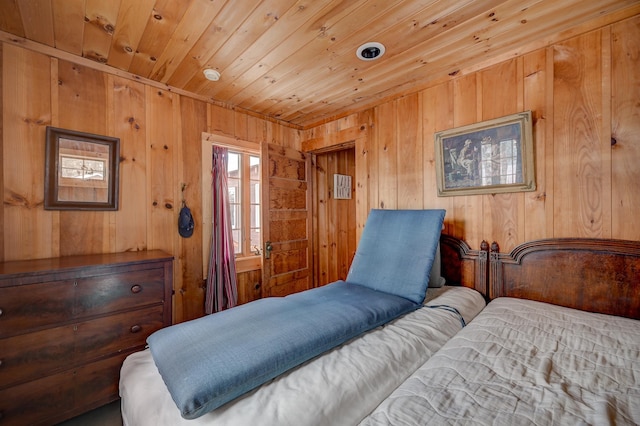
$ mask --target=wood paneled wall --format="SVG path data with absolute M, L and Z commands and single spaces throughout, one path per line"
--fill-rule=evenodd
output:
M 418 92 L 380 105 L 366 112 L 350 116 L 353 133 L 367 128 L 366 137 L 356 144 L 357 230 L 359 235 L 370 208 L 446 208 L 445 232 L 465 240 L 476 250 L 483 239 L 497 241 L 504 252 L 527 240 L 551 237 L 592 237 L 640 240 L 640 222 L 636 219 L 640 208 L 640 81 L 640 15 L 601 28 L 451 79 Z M 438 131 L 494 118 L 526 110 L 533 110 L 537 191 L 533 192 L 449 197 L 437 197 L 433 134 Z M 345 141 L 337 135 L 349 132 L 332 122 L 309 130 L 301 146 L 325 151 Z M 330 237 L 328 244 L 341 241 L 337 234 Z
M 340 253 L 352 256 L 353 248 L 343 240 L 344 233 L 355 233 L 357 242 L 370 208 L 446 208 L 446 233 L 465 239 L 475 249 L 483 239 L 498 241 L 505 251 L 524 241 L 544 237 L 581 236 L 640 240 L 640 221 L 635 220 L 640 207 L 640 72 L 637 65 L 640 54 L 640 19 L 639 15 L 451 79 L 404 97 L 306 131 L 303 143 L 300 130 L 227 109 L 183 94 L 8 43 L 1 44 L 0 76 L 2 80 L 1 181 L 3 207 L 0 211 L 0 260 L 30 259 L 73 254 L 134 250 L 163 249 L 175 256 L 174 322 L 201 316 L 203 308 L 201 237 L 197 232 L 189 239 L 180 238 L 176 229 L 182 183 L 187 184 L 184 194 L 197 222 L 201 222 L 201 135 L 203 131 L 262 143 L 269 142 L 293 148 L 325 152 L 316 165 L 330 172 L 333 163 L 341 164 L 340 154 L 325 154 L 332 147 L 352 147 L 355 160 L 355 226 L 339 207 L 326 206 L 326 233 L 317 237 L 328 248 L 324 264 L 338 275 L 346 269 Z M 437 198 L 436 189 L 433 132 L 530 109 L 534 113 L 536 192 Z M 49 125 L 121 137 L 120 210 L 113 212 L 47 211 L 43 210 L 45 126 Z M 240 278 L 248 299 L 253 298 L 259 273 Z M 331 221 L 344 219 L 349 225 L 332 226 Z M 322 265 L 321 253 L 315 253 L 317 265 Z M 318 190 L 316 203 L 325 192 Z
M 313 243 L 314 286 L 320 286 L 340 280 L 345 280 L 356 249 L 356 206 L 355 191 L 353 187 L 355 180 L 355 153 L 353 147 L 333 152 L 316 155 L 314 159 L 313 180 L 314 220 L 313 225 L 314 245 Z M 334 199 L 334 174 L 348 175 L 352 177 L 352 199 Z
M 2 168 L 0 172 L 3 206 L 0 210 L 0 260 L 18 260 L 81 254 L 161 249 L 174 255 L 174 323 L 203 315 L 202 240 L 198 231 L 187 240 L 177 234 L 177 218 L 182 198 L 182 183 L 186 184 L 184 195 L 198 225 L 201 221 L 201 132 L 215 133 L 261 143 L 269 142 L 299 149 L 300 140 L 299 131 L 279 124 L 227 109 L 164 89 L 10 44 L 4 43 L 1 48 L 2 110 Z M 45 129 L 47 125 L 118 137 L 121 141 L 120 176 L 120 209 L 114 212 L 62 211 L 45 211 L 43 207 Z M 241 282 L 254 287 L 255 277 L 241 278 Z

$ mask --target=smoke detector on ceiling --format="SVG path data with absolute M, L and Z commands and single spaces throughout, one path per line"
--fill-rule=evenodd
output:
M 357 50 L 356 54 L 359 59 L 366 61 L 370 61 L 375 60 L 379 58 L 383 55 L 385 51 L 385 47 L 381 43 L 375 42 L 369 42 L 360 46 Z
M 203 71 L 205 78 L 206 78 L 211 81 L 218 81 L 220 78 L 220 73 L 217 71 L 213 69 L 206 69 Z

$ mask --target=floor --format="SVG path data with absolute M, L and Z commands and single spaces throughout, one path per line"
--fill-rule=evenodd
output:
M 59 424 L 58 426 L 123 426 L 120 409 L 120 399 L 104 406 Z

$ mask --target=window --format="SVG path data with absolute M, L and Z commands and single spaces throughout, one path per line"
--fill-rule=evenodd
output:
M 212 223 L 211 206 L 212 208 L 211 170 L 212 147 L 216 145 L 228 148 L 227 173 L 233 236 L 237 272 L 258 270 L 262 267 L 261 214 L 260 204 L 261 196 L 260 144 L 208 133 L 202 133 L 202 203 L 203 221 L 202 225 L 203 263 L 203 277 L 207 276 L 211 241 Z
M 260 224 L 260 159 L 258 155 L 247 152 L 236 151 L 229 149 L 228 153 L 227 176 L 234 245 L 236 256 L 246 256 L 259 253 L 261 245 Z

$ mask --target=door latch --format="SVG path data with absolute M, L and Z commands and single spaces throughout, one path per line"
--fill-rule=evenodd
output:
M 271 251 L 273 249 L 272 245 L 270 241 L 267 241 L 265 244 L 265 259 L 270 259 Z

